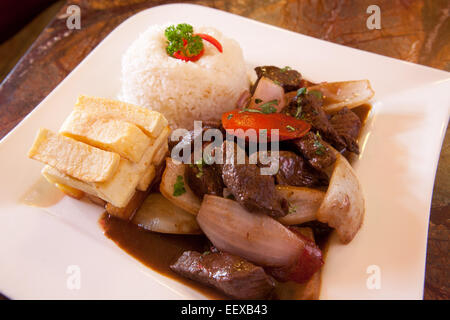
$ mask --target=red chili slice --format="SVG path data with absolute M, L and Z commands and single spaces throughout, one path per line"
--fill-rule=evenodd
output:
M 222 53 L 223 51 L 223 50 L 222 46 L 218 40 L 211 36 L 206 34 L 198 33 L 194 35 L 196 35 L 203 39 L 203 40 L 207 41 L 213 45 L 218 49 L 218 51 Z

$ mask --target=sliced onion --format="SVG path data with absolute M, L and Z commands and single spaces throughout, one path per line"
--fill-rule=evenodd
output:
M 133 223 L 147 230 L 161 233 L 176 234 L 200 234 L 201 232 L 200 228 L 193 215 L 178 207 L 158 193 L 151 193 L 145 200 L 142 205 L 136 213 L 132 220 Z
M 337 157 L 328 188 L 323 201 L 317 213 L 317 219 L 322 222 L 326 223 L 331 227 L 335 228 L 342 243 L 349 243 L 354 237 L 362 225 L 365 211 L 365 207 L 363 193 L 358 179 L 353 169 L 344 156 L 336 152 Z
M 220 250 L 237 255 L 246 259 L 259 265 L 273 267 L 289 265 L 295 262 L 303 251 L 304 244 L 300 238 L 294 233 L 272 218 L 266 215 L 257 213 L 251 213 L 247 211 L 235 201 L 215 196 L 206 195 L 203 200 L 200 210 L 197 216 L 197 220 L 202 230 L 213 244 Z
M 174 204 L 179 207 L 194 215 L 198 213 L 201 204 L 200 200 L 193 192 L 190 188 L 185 179 L 185 164 L 181 163 L 176 163 L 170 158 L 166 158 L 166 167 L 162 179 L 160 186 L 160 192 L 169 200 Z M 184 185 L 186 192 L 180 195 L 176 196 L 174 194 L 174 186 L 177 180 L 178 175 L 183 177 Z
M 236 103 L 236 107 L 237 109 L 241 109 L 245 108 L 248 104 L 251 97 L 250 91 L 246 90 L 242 92 L 242 93 L 238 99 L 238 100 Z
M 308 88 L 308 92 L 317 90 L 322 92 L 324 99 L 323 109 L 328 113 L 332 113 L 338 111 L 344 107 L 353 108 L 368 102 L 373 96 L 374 92 L 368 80 L 358 80 L 354 81 L 334 82 L 325 82 L 309 87 Z
M 278 221 L 285 225 L 292 225 L 304 223 L 309 221 L 316 220 L 316 214 L 325 196 L 325 192 L 318 190 L 304 187 L 286 186 L 276 186 L 277 190 L 281 195 L 285 199 L 289 202 L 290 207 L 289 212 L 286 216 L 278 218 Z
M 271 80 L 263 76 L 258 82 L 257 86 L 252 97 L 250 101 L 249 108 L 253 109 L 257 108 L 261 105 L 270 101 L 277 100 L 278 104 L 273 105 L 277 110 L 278 113 L 284 108 L 285 104 L 284 90 L 283 87 L 277 84 Z M 255 102 L 256 98 L 257 99 L 261 100 L 261 102 Z

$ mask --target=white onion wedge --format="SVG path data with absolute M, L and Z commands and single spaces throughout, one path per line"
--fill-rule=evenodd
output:
M 203 231 L 209 239 L 218 249 L 244 258 L 259 265 L 272 267 L 285 266 L 295 261 L 303 251 L 304 245 L 300 238 L 277 221 L 267 215 L 256 213 L 251 213 L 247 211 L 235 201 L 215 196 L 206 195 L 203 200 L 200 210 L 197 216 L 197 221 Z
M 196 196 L 190 188 L 185 180 L 185 164 L 181 163 L 176 163 L 170 158 L 166 158 L 166 167 L 162 177 L 162 180 L 160 186 L 160 192 L 169 200 L 174 204 L 179 207 L 196 216 L 200 208 L 201 203 L 200 199 Z M 174 186 L 176 182 L 178 176 L 183 176 L 184 186 L 186 192 L 180 195 L 176 196 L 174 194 Z
M 278 113 L 284 108 L 285 104 L 284 90 L 283 87 L 277 84 L 271 80 L 263 76 L 258 82 L 257 86 L 250 101 L 248 108 L 257 109 L 261 105 L 270 101 L 277 100 L 278 104 L 273 105 L 277 110 Z M 256 99 L 262 100 L 259 102 L 255 102 Z
M 353 169 L 344 156 L 337 152 L 337 157 L 332 175 L 330 181 L 329 186 L 322 203 L 317 213 L 317 220 L 326 223 L 331 227 L 335 228 L 342 243 L 349 243 L 354 237 L 360 228 L 363 222 L 365 207 L 363 193 L 358 179 Z
M 176 234 L 200 234 L 201 232 L 200 228 L 193 215 L 178 207 L 158 193 L 151 193 L 145 200 L 142 205 L 136 213 L 132 220 L 133 223 L 147 230 L 161 233 Z
M 283 217 L 278 218 L 278 221 L 285 225 L 292 225 L 304 223 L 309 221 L 316 220 L 316 214 L 325 196 L 325 192 L 318 190 L 304 187 L 286 186 L 279 186 L 276 187 L 279 194 L 290 203 L 290 207 L 289 214 Z
M 308 86 L 308 91 L 312 91 L 317 90 L 322 92 L 324 99 L 323 109 L 327 113 L 332 113 L 338 111 L 344 107 L 353 108 L 368 102 L 373 96 L 374 92 L 368 80 L 357 80 L 353 81 L 333 82 L 325 82 L 309 87 Z

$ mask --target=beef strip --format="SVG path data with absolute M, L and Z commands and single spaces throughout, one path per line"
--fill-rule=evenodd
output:
M 344 141 L 346 145 L 348 151 L 353 152 L 359 155 L 359 147 L 356 141 L 358 139 L 361 127 L 362 126 L 360 118 L 352 111 L 345 106 L 343 109 L 332 115 L 329 121 L 333 127 L 340 136 Z
M 275 285 L 274 280 L 266 274 L 263 268 L 255 265 L 237 256 L 220 252 L 205 254 L 193 251 L 185 251 L 175 263 L 170 266 L 172 270 L 188 278 L 216 288 L 232 298 L 239 299 L 263 299 L 268 297 L 271 293 Z
M 286 185 L 302 187 L 314 187 L 328 185 L 328 176 L 322 172 L 315 169 L 311 166 L 308 163 L 304 158 L 290 151 L 279 151 L 279 169 L 275 177 L 276 184 L 281 185 Z M 258 166 L 263 167 L 267 167 L 271 165 L 258 163 Z
M 336 161 L 336 157 L 333 152 L 329 146 L 319 135 L 314 133 L 310 131 L 304 136 L 298 139 L 291 140 L 292 145 L 307 159 L 310 165 L 316 169 L 321 171 L 331 165 Z
M 186 171 L 185 175 L 187 182 L 189 186 L 196 195 L 201 199 L 203 199 L 204 195 L 207 194 L 219 196 L 221 197 L 223 194 L 224 184 L 222 178 L 221 173 L 215 165 L 208 165 L 204 163 L 200 164 L 194 164 L 186 165 Z
M 256 74 L 257 72 L 258 79 L 254 86 L 255 89 L 258 82 L 261 77 L 266 77 L 277 83 L 282 86 L 285 92 L 294 91 L 301 87 L 302 79 L 301 75 L 298 71 L 286 68 L 281 69 L 275 66 L 261 66 L 255 68 Z
M 226 142 L 234 144 L 234 163 L 225 163 L 221 166 L 223 181 L 228 190 L 238 202 L 251 212 L 262 212 L 274 217 L 278 217 L 285 216 L 289 210 L 287 201 L 278 194 L 275 187 L 274 177 L 269 175 L 261 175 L 261 169 L 255 164 L 250 164 L 247 162 L 244 164 L 236 164 L 237 145 L 232 142 Z
M 189 145 L 192 153 L 194 150 L 194 140 L 199 135 L 195 133 L 194 130 L 189 130 L 187 134 L 182 137 L 178 140 L 172 141 L 172 139 L 169 139 L 169 151 L 171 152 L 174 147 L 178 144 L 181 143 L 184 145 Z M 221 122 L 211 121 L 202 121 L 202 128 L 201 135 L 203 136 L 204 132 L 208 129 L 218 129 L 222 131 L 224 134 L 224 130 L 221 124 Z M 183 156 L 182 154 L 179 156 Z
M 345 141 L 340 136 L 333 127 L 330 122 L 322 107 L 323 99 L 312 93 L 309 92 L 300 96 L 301 97 L 294 96 L 287 106 L 281 112 L 294 116 L 311 124 L 314 129 L 320 132 L 321 136 L 338 150 L 341 151 L 346 147 Z

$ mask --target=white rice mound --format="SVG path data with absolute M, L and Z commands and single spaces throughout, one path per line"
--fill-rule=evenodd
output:
M 203 41 L 205 48 L 204 54 L 197 62 L 186 62 L 169 56 L 166 52 L 166 39 L 163 31 L 171 24 L 152 26 L 139 36 L 128 49 L 122 59 L 122 86 L 120 100 L 161 112 L 167 118 L 172 129 L 179 128 L 193 129 L 193 120 L 220 120 L 222 113 L 234 109 L 236 102 L 243 91 L 248 89 L 250 84 L 241 48 L 235 40 L 226 37 L 216 29 L 209 27 L 194 27 L 194 33 L 203 33 L 213 36 L 222 44 L 223 54 L 207 41 Z

